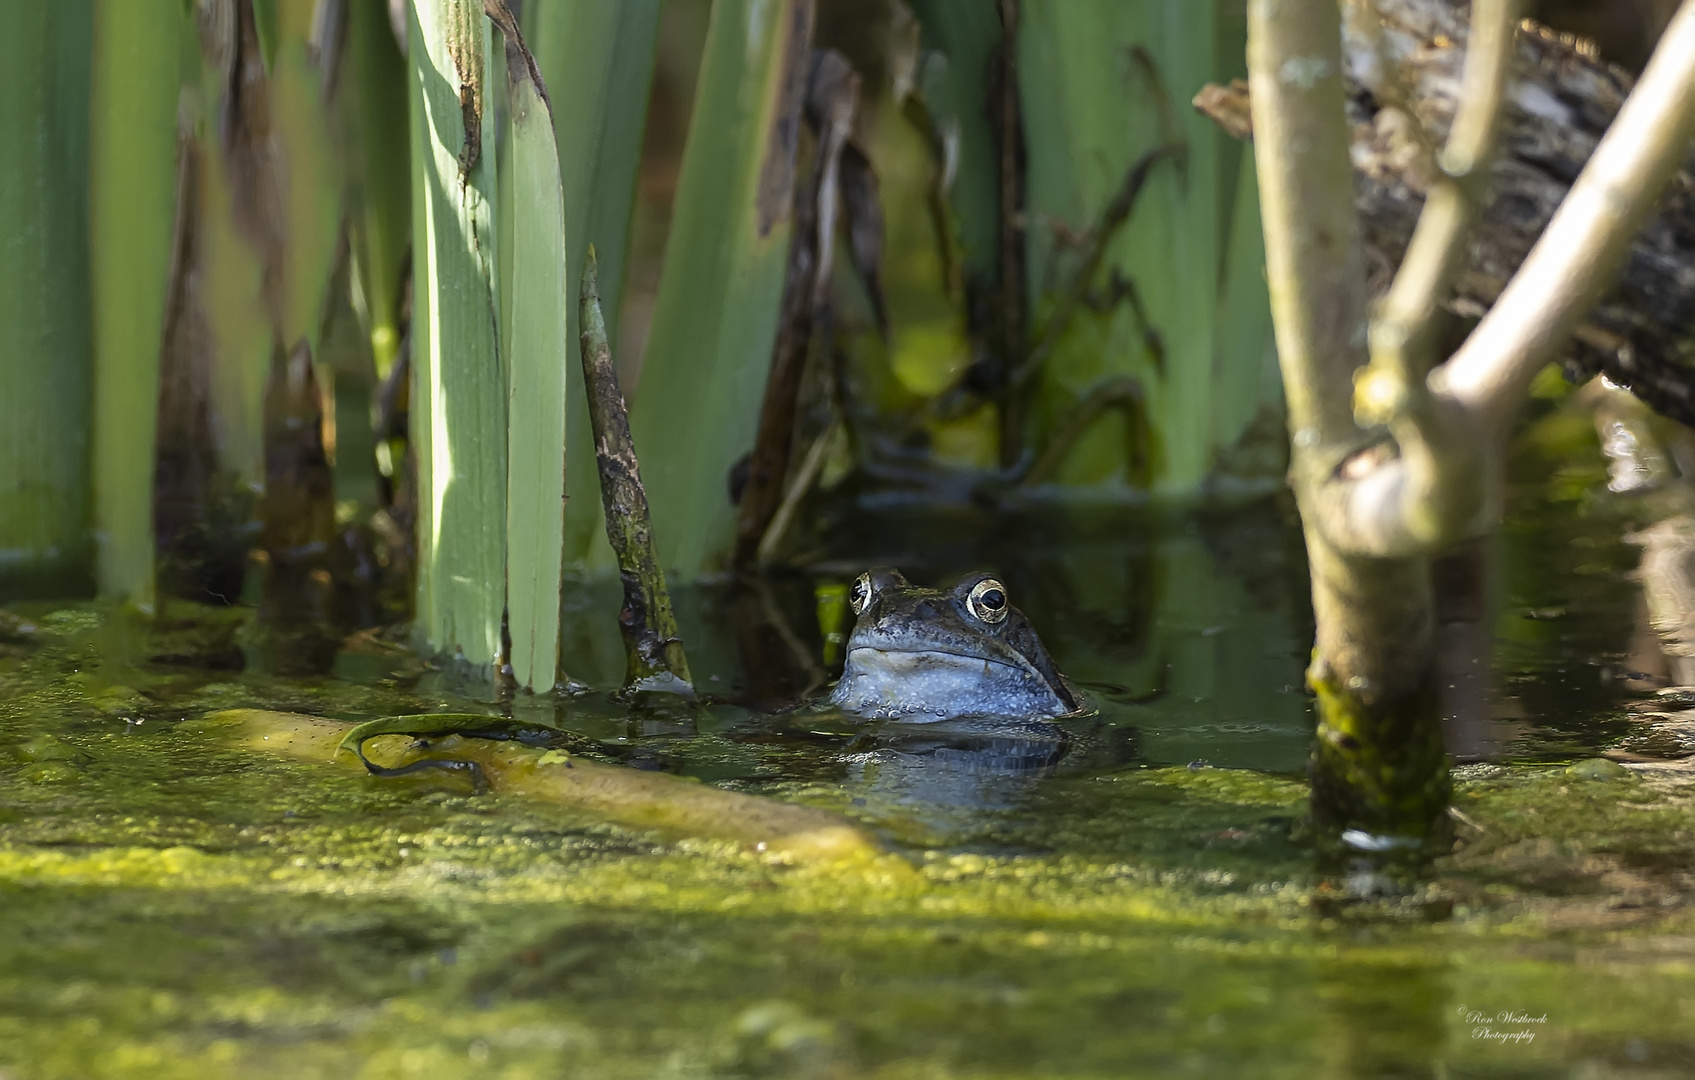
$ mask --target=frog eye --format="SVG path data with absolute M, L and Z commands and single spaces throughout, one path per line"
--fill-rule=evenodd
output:
M 985 623 L 994 624 L 1001 622 L 1006 618 L 1008 609 L 1005 587 L 995 578 L 986 578 L 972 588 L 966 600 L 966 606 L 971 615 Z
M 862 614 L 868 605 L 872 595 L 872 587 L 871 576 L 869 572 L 861 575 L 853 584 L 849 592 L 850 606 L 856 616 Z

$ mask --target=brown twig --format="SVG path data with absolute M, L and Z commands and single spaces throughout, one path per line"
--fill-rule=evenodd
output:
M 1020 0 L 997 0 L 1003 37 L 990 67 L 990 106 L 998 147 L 1000 212 L 999 217 L 999 301 L 998 306 L 1000 371 L 1010 374 L 1026 363 L 1027 337 L 1025 238 L 1025 150 L 1016 59 L 1016 39 L 1020 14 Z M 1003 467 L 1010 467 L 1023 457 L 1024 401 L 1019 393 L 1005 393 L 1001 402 L 1001 460 Z
M 1190 102 L 1196 110 L 1210 119 L 1228 134 L 1237 139 L 1252 139 L 1253 131 L 1249 100 L 1248 82 L 1237 78 L 1227 85 L 1205 84 Z
M 832 49 L 816 52 L 806 94 L 806 113 L 818 132 L 818 143 L 809 182 L 794 191 L 794 221 L 776 341 L 761 408 L 759 426 L 740 503 L 734 561 L 739 568 L 756 564 L 761 543 L 782 500 L 792 452 L 798 399 L 816 316 L 824 304 L 834 241 L 840 161 L 854 122 L 860 79 L 846 59 Z

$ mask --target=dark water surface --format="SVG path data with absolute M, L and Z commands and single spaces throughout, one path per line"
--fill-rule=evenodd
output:
M 1637 550 L 1622 539 L 1649 508 L 1607 495 L 1591 469 L 1569 467 L 1516 496 L 1488 594 L 1498 696 L 1470 725 L 1455 783 L 1459 846 L 1411 898 L 1366 905 L 1331 904 L 1302 823 L 1311 714 L 1301 677 L 1311 632 L 1299 535 L 1275 502 L 1200 515 L 1114 510 L 869 515 L 842 529 L 809 573 L 752 586 L 709 586 L 678 598 L 692 667 L 711 704 L 628 708 L 604 692 L 621 674 L 612 588 L 594 584 L 572 595 L 566 657 L 586 693 L 510 704 L 570 751 L 843 811 L 875 829 L 918 869 L 910 879 L 787 865 L 729 846 L 640 833 L 516 798 L 473 797 L 451 777 L 389 781 L 232 750 L 184 721 L 215 709 L 254 705 L 357 720 L 406 711 L 484 709 L 450 671 L 430 670 L 371 633 L 344 642 L 327 674 L 288 675 L 302 649 L 243 612 L 174 606 L 150 629 L 85 605 L 17 605 L 30 626 L 0 625 L 0 1077 L 554 1077 L 1695 1076 L 1695 936 L 1690 936 L 1695 785 L 1677 738 L 1624 710 L 1656 686 L 1642 666 Z M 1096 712 L 1053 728 L 993 730 L 862 724 L 802 704 L 830 678 L 813 590 L 879 561 L 933 584 L 979 566 L 996 569 Z M 1627 769 L 1593 759 L 1602 751 L 1649 760 Z

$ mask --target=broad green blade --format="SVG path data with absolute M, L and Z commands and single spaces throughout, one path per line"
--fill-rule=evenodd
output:
M 553 121 L 544 92 L 524 58 L 507 51 L 510 136 L 503 160 L 502 195 L 509 198 L 512 229 L 509 249 L 510 287 L 503 294 L 509 346 L 509 369 L 507 604 L 513 674 L 519 686 L 541 692 L 553 688 L 558 670 L 564 500 L 566 489 L 566 374 L 573 349 L 567 326 L 566 223 Z
M 1018 44 L 1028 168 L 1027 240 L 1032 342 L 1036 341 L 1079 259 L 1060 229 L 1086 235 L 1138 156 L 1175 135 L 1188 147 L 1183 163 L 1157 166 L 1130 219 L 1115 235 L 1091 292 L 1106 294 L 1114 270 L 1135 283 L 1163 346 L 1163 360 L 1148 350 L 1129 304 L 1080 311 L 1046 363 L 1032 402 L 1030 442 L 1042 446 L 1076 402 L 1103 379 L 1131 376 L 1144 388 L 1147 431 L 1134 440 L 1119 414 L 1088 431 L 1058 475 L 1061 483 L 1122 485 L 1132 478 L 1127 448 L 1139 441 L 1148 446 L 1147 479 L 1154 492 L 1180 496 L 1200 493 L 1219 468 L 1221 452 L 1236 443 L 1248 421 L 1278 400 L 1258 373 L 1266 348 L 1257 308 L 1267 301 L 1247 269 L 1226 266 L 1226 244 L 1244 219 L 1237 195 L 1241 157 L 1224 146 L 1220 133 L 1186 104 L 1203 84 L 1240 73 L 1242 45 L 1223 42 L 1242 30 L 1213 4 L 1166 0 L 1127 4 L 1112 0 L 1026 0 Z M 1228 257 L 1252 262 L 1253 251 L 1246 247 Z M 1152 61 L 1153 78 L 1136 57 L 1138 49 Z
M 384 5 L 365 1 L 349 5 L 346 53 L 339 92 L 348 176 L 348 212 L 365 323 L 379 379 L 386 377 L 398 353 L 402 271 L 410 241 L 411 214 L 408 157 L 407 65 L 395 42 Z
M 250 0 L 257 39 L 265 68 L 268 74 L 272 71 L 278 36 L 278 0 Z
M 283 189 L 284 271 L 280 334 L 287 348 L 305 337 L 317 356 L 322 352 L 319 332 L 339 234 L 344 181 L 322 96 L 322 78 L 308 55 L 308 40 L 293 35 L 294 26 L 282 24 L 269 80 L 271 137 L 276 147 Z
M 265 480 L 264 433 L 265 388 L 276 343 L 287 349 L 305 339 L 316 357 L 323 355 L 320 331 L 339 235 L 344 183 L 321 90 L 323 80 L 310 58 L 294 4 L 280 6 L 267 62 L 269 78 L 240 92 L 262 96 L 266 130 L 256 135 L 273 149 L 260 166 L 267 173 L 262 179 L 238 165 L 219 143 L 215 121 L 204 124 L 201 137 L 208 150 L 201 177 L 205 190 L 195 234 L 200 248 L 197 287 L 205 297 L 204 312 L 216 339 L 210 374 L 219 463 L 244 487 L 259 489 Z M 244 185 L 265 184 L 279 195 L 273 213 L 278 245 L 268 251 L 241 222 L 235 208 Z M 211 111 L 233 108 L 228 87 L 219 84 L 220 74 L 207 65 L 202 70 L 202 91 Z M 266 275 L 266 259 L 277 259 L 274 277 Z M 326 388 L 332 381 L 327 367 L 318 376 Z
M 179 61 L 184 9 L 179 0 L 97 0 L 95 7 L 90 166 L 90 229 L 94 351 L 93 465 L 98 584 L 101 594 L 151 610 L 154 597 L 153 484 L 161 338 L 172 245 L 177 165 L 176 123 L 181 75 Z
M 621 0 L 617 4 L 592 0 L 556 0 L 525 5 L 526 36 L 552 101 L 564 198 L 567 244 L 566 269 L 568 340 L 574 342 L 579 334 L 576 290 L 585 252 L 591 244 L 598 254 L 603 309 L 615 339 L 625 274 L 631 215 L 659 24 L 660 0 Z M 568 397 L 567 493 L 564 548 L 566 563 L 574 569 L 610 565 L 597 490 L 594 449 L 584 395 L 571 393 Z
M 91 5 L 86 2 L 18 5 L 10 10 L 0 46 L 0 157 L 0 317 L 8 339 L 0 360 L 0 592 L 82 593 L 88 588 L 90 359 L 87 216 Z
M 646 485 L 661 562 L 683 582 L 727 564 L 734 528 L 734 508 L 728 497 L 728 476 L 734 462 L 751 448 L 771 355 L 789 238 L 799 100 L 809 66 L 811 0 L 715 0 L 649 341 L 631 409 L 631 426 Z
M 479 4 L 466 0 L 412 0 L 409 54 L 413 83 L 414 386 L 412 420 L 420 499 L 418 530 L 419 557 L 415 633 L 429 650 L 460 656 L 476 670 L 487 674 L 500 654 L 506 544 L 506 380 L 497 341 L 494 145 L 483 76 L 489 69 L 489 28 Z M 480 130 L 467 147 L 461 108 L 462 86 Z
M 263 398 L 274 346 L 273 327 L 263 299 L 263 268 L 259 253 L 237 225 L 228 158 L 217 149 L 215 134 L 208 130 L 201 155 L 201 204 L 197 238 L 203 308 L 212 337 L 212 407 L 217 418 L 219 460 L 247 490 L 260 490 L 265 478 L 263 454 Z

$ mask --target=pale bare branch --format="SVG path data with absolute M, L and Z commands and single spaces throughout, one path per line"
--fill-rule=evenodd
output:
M 1536 371 L 1553 357 L 1592 303 L 1611 285 L 1627 249 L 1671 176 L 1684 161 L 1695 126 L 1695 0 L 1684 0 L 1665 32 L 1646 70 L 1559 210 L 1504 292 L 1460 350 L 1432 376 L 1432 387 L 1478 415 L 1491 433 L 1499 437 L 1511 422 Z

